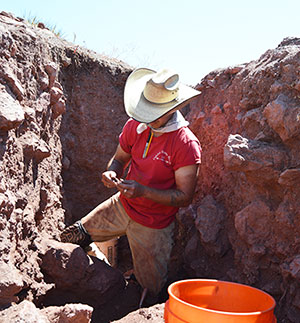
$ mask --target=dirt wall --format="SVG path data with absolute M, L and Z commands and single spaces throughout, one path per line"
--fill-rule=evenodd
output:
M 127 118 L 122 105 L 122 94 L 124 83 L 131 68 L 124 63 L 99 55 L 84 48 L 80 48 L 57 37 L 49 30 L 30 25 L 23 20 L 3 11 L 0 15 L 0 212 L 0 307 L 5 308 L 14 302 L 19 303 L 25 299 L 32 301 L 36 304 L 42 304 L 44 295 L 56 289 L 66 290 L 74 296 L 79 283 L 88 288 L 84 293 L 84 287 L 77 293 L 101 296 L 105 292 L 111 294 L 114 285 L 124 288 L 121 273 L 111 272 L 100 263 L 91 264 L 84 253 L 70 247 L 70 254 L 63 256 L 63 247 L 56 243 L 63 228 L 82 216 L 110 194 L 101 184 L 100 175 L 104 169 L 118 142 L 118 134 Z M 60 281 L 68 280 L 69 275 L 74 278 L 73 291 Z M 73 267 L 72 260 L 78 258 L 79 264 Z M 57 268 L 57 274 L 53 273 L 53 268 Z M 25 302 L 24 308 L 29 308 Z
M 203 157 L 193 212 L 187 212 L 194 220 L 196 229 L 186 248 L 187 268 L 191 275 L 215 277 L 241 282 L 260 288 L 274 296 L 277 301 L 276 313 L 283 323 L 289 320 L 296 323 L 300 316 L 299 289 L 299 221 L 300 165 L 299 161 L 300 115 L 300 40 L 296 38 L 286 38 L 278 47 L 263 54 L 258 60 L 245 64 L 211 72 L 197 86 L 203 93 L 187 116 L 191 122 L 191 128 L 200 140 L 203 148 Z M 195 251 L 193 247 L 198 245 L 200 262 L 194 261 Z M 203 258 L 211 262 L 205 264 Z

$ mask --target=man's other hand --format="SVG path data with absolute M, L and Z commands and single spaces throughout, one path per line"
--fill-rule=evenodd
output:
M 118 177 L 117 179 L 117 175 L 115 171 L 106 171 L 102 173 L 102 181 L 103 183 L 106 187 L 111 188 L 116 187 L 118 184 L 122 182 Z
M 133 198 L 140 197 L 143 195 L 145 188 L 146 187 L 133 180 L 124 180 L 116 185 L 117 188 L 122 194 L 128 198 Z

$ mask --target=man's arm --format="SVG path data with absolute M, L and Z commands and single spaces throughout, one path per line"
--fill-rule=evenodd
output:
M 197 181 L 198 169 L 198 165 L 190 165 L 180 168 L 175 171 L 175 175 L 176 189 L 163 190 L 151 188 L 130 180 L 117 184 L 117 187 L 127 198 L 144 197 L 161 204 L 173 206 L 180 207 L 188 206 L 192 201 Z
M 103 182 L 105 186 L 110 188 L 114 187 L 120 182 L 120 178 L 122 177 L 124 170 L 127 166 L 131 158 L 131 155 L 127 153 L 122 149 L 120 145 L 119 144 L 114 155 L 109 162 L 107 166 L 107 171 L 105 171 L 102 175 L 102 182 Z

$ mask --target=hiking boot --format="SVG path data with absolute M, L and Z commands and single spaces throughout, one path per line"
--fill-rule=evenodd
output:
M 81 221 L 77 221 L 72 225 L 68 227 L 61 233 L 60 238 L 62 242 L 68 243 L 72 243 L 80 245 L 84 250 L 86 248 L 93 242 L 90 236 L 85 229 L 82 224 Z

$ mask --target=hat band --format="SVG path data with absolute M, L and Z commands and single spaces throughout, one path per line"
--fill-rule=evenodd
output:
M 178 97 L 178 88 L 171 90 L 166 89 L 163 84 L 159 84 L 155 83 L 151 78 L 146 84 L 143 93 L 145 98 L 150 102 L 159 104 L 168 103 L 172 101 Z

